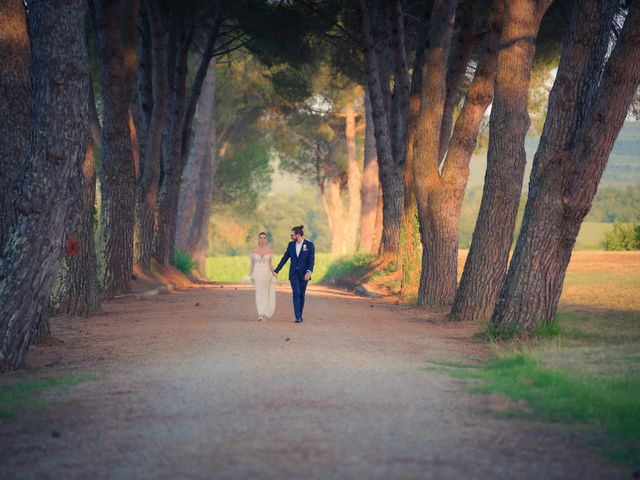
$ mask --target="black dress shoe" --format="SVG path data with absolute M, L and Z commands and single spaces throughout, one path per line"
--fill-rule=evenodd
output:
M 300 319 L 296 319 L 294 323 L 303 323 L 303 319 L 301 317 Z

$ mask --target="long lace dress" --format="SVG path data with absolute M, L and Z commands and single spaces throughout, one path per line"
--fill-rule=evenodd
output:
M 268 317 L 272 316 L 275 310 L 276 298 L 275 284 L 271 270 L 271 261 L 272 253 L 261 255 L 250 251 L 250 255 L 253 265 L 253 270 L 252 274 L 255 291 L 255 297 L 257 312 L 259 318 Z

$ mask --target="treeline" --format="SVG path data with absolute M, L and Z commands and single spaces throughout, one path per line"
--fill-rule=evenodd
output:
M 232 1 L 71 0 L 60 4 L 11 0 L 0 3 L 0 25 L 7 41 L 0 42 L 0 165 L 0 371 L 22 365 L 30 342 L 45 332 L 54 282 L 60 312 L 87 314 L 99 308 L 99 296 L 130 293 L 133 265 L 168 267 L 177 251 L 188 251 L 204 267 L 213 201 L 249 212 L 256 208 L 271 179 L 269 156 L 277 155 L 282 169 L 297 175 L 316 190 L 327 217 L 333 255 L 359 250 L 378 253 L 380 269 L 394 263 L 402 275 L 402 291 L 418 291 L 418 305 L 451 306 L 451 320 L 488 320 L 497 331 L 524 331 L 541 322 L 553 324 L 567 266 L 581 225 L 590 210 L 610 153 L 630 107 L 637 111 L 640 76 L 640 3 L 617 0 L 424 0 L 321 0 L 312 2 Z M 458 235 L 471 158 L 482 132 L 487 132 L 487 170 L 462 280 L 457 284 Z M 523 210 L 521 200 L 526 161 L 525 142 L 530 127 L 540 132 Z M 550 92 L 546 80 L 558 69 Z M 514 231 L 520 211 L 523 227 Z M 94 218 L 99 232 L 94 245 Z
M 246 68 L 247 48 L 271 70 L 285 72 L 305 63 L 311 52 L 310 36 L 335 24 L 335 18 L 320 3 L 303 14 L 282 2 L 230 1 L 72 0 L 63 3 L 6 1 L 0 3 L 0 28 L 4 32 L 0 48 L 0 193 L 0 371 L 22 366 L 29 345 L 47 333 L 51 313 L 88 315 L 100 309 L 100 297 L 131 293 L 134 263 L 142 270 L 171 267 L 176 252 L 187 251 L 204 268 L 213 193 L 233 196 L 238 189 L 258 195 L 269 182 L 269 145 L 251 135 L 257 121 L 272 104 L 273 88 Z M 213 184 L 218 168 L 228 185 Z

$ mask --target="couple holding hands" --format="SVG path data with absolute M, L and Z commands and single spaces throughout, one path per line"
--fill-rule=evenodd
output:
M 288 245 L 281 260 L 274 270 L 272 263 L 273 249 L 267 245 L 267 233 L 261 232 L 258 236 L 258 245 L 250 250 L 250 270 L 249 274 L 253 279 L 258 317 L 259 321 L 272 316 L 275 309 L 276 298 L 275 291 L 275 278 L 286 263 L 290 259 L 289 277 L 293 295 L 293 303 L 295 323 L 302 323 L 306 288 L 313 272 L 315 257 L 315 249 L 314 244 L 304 238 L 304 227 L 300 225 L 292 228 L 290 235 L 292 240 Z

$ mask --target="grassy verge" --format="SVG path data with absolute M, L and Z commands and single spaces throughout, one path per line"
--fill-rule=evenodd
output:
M 0 387 L 0 420 L 16 418 L 20 410 L 43 408 L 49 405 L 49 402 L 41 398 L 41 394 L 56 389 L 65 388 L 83 382 L 97 380 L 98 376 L 66 376 L 68 377 L 34 380 L 25 380 Z
M 479 380 L 469 390 L 481 394 L 501 393 L 516 402 L 526 402 L 527 410 L 515 408 L 507 415 L 529 416 L 555 422 L 587 425 L 590 434 L 583 437 L 585 444 L 594 446 L 607 457 L 628 462 L 640 468 L 640 314 L 636 311 L 587 311 L 560 313 L 553 331 L 540 332 L 538 338 L 524 342 L 492 343 L 494 357 L 481 365 L 432 364 L 426 369 L 440 371 L 459 378 Z
M 608 457 L 631 463 L 640 469 L 640 300 L 640 254 L 594 253 L 574 254 L 565 281 L 560 310 L 553 328 L 537 330 L 535 338 L 498 343 L 490 342 L 494 358 L 480 365 L 432 364 L 426 369 L 440 371 L 456 377 L 473 380 L 472 391 L 481 394 L 500 393 L 513 400 L 513 409 L 506 414 L 545 419 L 549 421 L 585 426 L 587 434 L 580 436 L 587 445 L 594 446 Z

